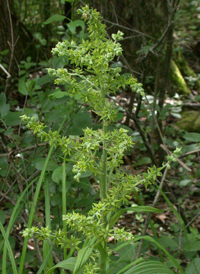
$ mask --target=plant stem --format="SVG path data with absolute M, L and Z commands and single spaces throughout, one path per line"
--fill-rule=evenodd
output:
M 107 125 L 107 121 L 103 120 L 103 148 L 101 162 L 102 169 L 102 173 L 100 179 L 100 196 L 102 203 L 106 197 L 107 189 L 107 154 L 106 141 Z M 102 243 L 102 252 L 99 253 L 100 257 L 99 256 L 100 264 L 100 274 L 106 274 L 106 261 L 104 255 L 104 254 L 106 247 L 106 242 Z M 103 212 L 102 214 L 102 219 L 103 227 L 106 228 L 107 224 L 107 219 L 105 214 Z M 105 94 L 103 89 L 101 92 L 101 94 L 103 101 L 103 108 L 105 105 Z
M 107 154 L 106 143 L 105 136 L 107 132 L 107 127 L 104 122 L 103 127 L 103 133 L 104 137 L 103 144 L 102 161 L 102 173 L 100 181 L 100 196 L 102 201 L 106 198 L 107 186 Z
M 65 209 L 67 208 L 66 201 L 67 203 L 66 198 L 66 178 L 65 163 L 65 159 L 64 157 L 63 165 L 63 169 L 62 186 L 62 215 L 66 215 L 67 214 L 67 210 Z M 65 234 L 66 237 L 67 231 L 66 223 L 64 220 L 63 222 L 63 231 Z M 67 250 L 68 249 L 64 248 L 64 260 L 67 259 Z M 65 273 L 64 270 L 63 273 Z
M 31 228 L 33 221 L 36 208 L 38 199 L 43 181 L 44 177 L 45 179 L 45 174 L 48 163 L 52 155 L 54 147 L 52 146 L 49 151 L 42 170 L 41 173 L 36 189 L 34 197 L 32 206 L 30 212 L 27 228 Z M 28 237 L 26 237 L 23 244 L 22 252 L 21 256 L 19 269 L 18 274 L 23 274 L 24 266 L 25 262 L 25 258 L 27 250 L 28 241 Z M 58 134 L 60 132 L 67 118 L 68 117 L 65 117 L 62 122 L 58 130 Z

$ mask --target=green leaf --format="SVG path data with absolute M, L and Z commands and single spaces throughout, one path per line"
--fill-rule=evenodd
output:
M 190 252 L 195 251 L 199 251 L 200 249 L 200 241 L 196 241 L 194 242 L 190 242 L 186 244 L 183 248 L 183 250 L 188 251 L 192 251 Z
M 79 112 L 72 117 L 72 127 L 69 129 L 68 134 L 69 135 L 79 135 L 79 136 L 83 134 L 83 129 L 87 127 L 92 128 L 93 122 L 92 124 L 92 119 L 90 113 L 85 109 L 81 109 Z
M 0 230 L 3 236 L 7 250 L 8 250 L 8 252 L 12 266 L 13 273 L 16 274 L 17 274 L 17 267 L 14 256 L 10 243 L 7 236 L 4 228 L 0 220 Z
M 52 16 L 45 21 L 44 24 L 48 24 L 52 22 L 58 22 L 59 20 L 59 22 L 64 20 L 65 18 L 66 20 L 66 17 L 62 15 L 56 14 Z
M 89 258 L 93 250 L 95 244 L 94 244 L 96 240 L 95 236 L 92 240 L 88 241 L 87 240 L 84 244 L 84 247 L 80 250 L 79 250 L 76 263 L 74 269 L 73 274 L 77 274 L 82 268 L 85 264 Z
M 159 244 L 160 244 L 167 249 L 169 248 L 170 249 L 173 251 L 177 250 L 178 249 L 178 245 L 177 242 L 168 236 L 167 236 L 161 235 L 163 236 L 159 236 L 161 237 L 157 239 L 159 240 L 157 240 Z
M 44 166 L 46 159 L 44 158 L 40 158 L 36 160 L 34 164 L 35 168 L 38 170 L 42 170 Z M 53 170 L 59 166 L 52 160 L 51 159 L 48 163 L 46 170 L 51 171 L 55 171 Z
M 6 213 L 4 211 L 0 210 L 0 221 L 3 225 L 4 224 L 6 217 Z
M 0 112 L 1 118 L 4 118 L 8 113 L 9 112 L 10 106 L 9 104 L 6 104 L 6 95 L 3 93 L 1 93 L 0 96 Z
M 182 137 L 185 139 L 192 142 L 200 142 L 200 134 L 198 133 L 192 132 L 194 133 L 187 133 Z
M 5 122 L 7 126 L 16 126 L 20 124 L 21 120 L 20 116 L 22 115 L 22 111 L 17 111 L 15 112 L 10 112 L 6 115 L 4 119 L 5 119 Z
M 149 206 L 134 206 L 136 207 L 131 207 L 122 209 L 115 213 L 113 217 L 112 217 L 109 225 L 111 226 L 109 227 L 113 227 L 114 225 L 118 220 L 122 214 L 128 211 L 131 212 L 146 212 L 159 213 L 164 212 L 160 210 Z
M 169 260 L 173 261 L 172 262 L 180 272 L 181 274 L 185 274 L 182 268 L 176 260 L 163 246 L 159 244 L 156 240 L 149 236 L 140 236 L 134 239 L 134 241 L 137 241 L 143 239 L 153 243 L 165 253 Z M 168 273 L 166 272 L 160 272 L 163 273 Z
M 18 90 L 21 94 L 26 95 L 28 95 L 28 89 L 26 85 L 26 80 L 28 75 L 26 74 L 25 76 L 21 77 L 18 83 Z
M 1 93 L 0 96 L 0 107 L 4 105 L 5 103 L 6 105 L 6 97 L 5 93 Z
M 55 69 L 62 68 L 67 65 L 68 65 L 69 61 L 67 57 L 66 56 L 62 56 L 56 57 L 58 56 L 53 56 L 52 63 L 52 67 Z
M 57 268 L 61 268 L 66 269 L 72 271 L 74 270 L 74 267 L 76 262 L 76 258 L 72 257 L 70 258 L 69 258 L 65 260 L 60 262 L 46 272 L 45 274 L 49 274 Z
M 61 205 L 62 200 L 61 197 L 60 193 L 58 193 L 54 195 L 53 196 L 51 200 L 51 204 L 52 206 Z
M 142 159 L 137 162 L 138 163 L 133 165 L 135 166 L 144 165 L 150 164 L 152 162 L 150 158 L 148 157 L 143 157 Z
M 73 21 L 67 24 L 67 26 L 71 33 L 74 35 L 76 34 L 76 29 L 77 27 L 81 27 L 83 32 L 85 28 L 85 25 L 83 21 L 81 20 L 76 20 L 74 21 Z
M 154 261 L 144 261 L 146 262 L 141 262 L 141 263 L 133 267 L 124 273 L 125 274 L 174 274 L 174 272 L 167 267 L 167 266 L 160 262 Z
M 191 179 L 187 179 L 180 181 L 179 186 L 185 186 L 192 182 Z
M 4 133 L 5 136 L 10 136 L 13 132 L 14 129 L 10 127 L 9 126 L 8 131 L 7 129 Z
M 195 258 L 186 268 L 185 270 L 185 274 L 200 274 L 200 258 Z
M 52 180 L 57 183 L 58 183 L 62 180 L 62 176 L 63 168 L 64 167 L 60 166 L 58 167 L 53 171 L 52 176 Z
M 121 269 L 121 270 L 116 273 L 117 274 L 122 274 L 126 272 L 123 272 L 131 267 L 131 266 L 141 262 L 142 261 L 144 260 L 141 258 L 140 258 L 138 259 L 137 260 L 132 262 L 128 264 L 126 264 L 126 266 Z
M 51 99 L 59 98 L 63 98 L 65 96 L 69 96 L 69 93 L 68 92 L 64 92 L 60 90 L 59 90 L 57 91 L 56 91 L 52 94 L 50 96 Z
M 34 80 L 36 83 L 36 85 L 40 86 L 48 83 L 52 81 L 53 79 L 54 81 L 54 78 L 47 74 L 46 75 L 39 78 L 35 78 Z

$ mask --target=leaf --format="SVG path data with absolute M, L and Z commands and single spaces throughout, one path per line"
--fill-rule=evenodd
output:
M 10 243 L 8 239 L 8 237 L 4 228 L 0 220 L 0 230 L 3 236 L 7 250 L 8 250 L 8 252 L 12 266 L 13 273 L 16 274 L 17 274 L 17 267 L 14 256 Z
M 1 93 L 0 96 L 0 107 L 4 105 L 5 103 L 6 105 L 6 97 L 5 93 Z
M 70 258 L 69 258 L 65 260 L 60 262 L 53 267 L 48 270 L 45 274 L 49 274 L 57 268 L 61 268 L 66 269 L 72 271 L 73 271 L 76 261 L 76 258 L 72 257 Z
M 184 179 L 186 180 L 182 180 L 179 184 L 179 186 L 185 186 L 192 182 L 191 179 Z
M 200 142 L 200 134 L 198 133 L 192 132 L 194 133 L 187 133 L 182 137 L 185 139 L 192 142 Z
M 10 127 L 9 126 L 8 131 L 7 129 L 4 133 L 5 136 L 10 136 L 13 132 L 14 129 Z
M 167 214 L 163 214 L 165 213 L 161 214 L 157 214 L 156 217 L 158 219 L 163 223 L 165 223 L 165 219 L 169 218 L 167 216 Z
M 52 63 L 52 67 L 55 69 L 62 68 L 66 66 L 67 64 L 68 66 L 69 61 L 67 57 L 66 56 L 62 56 L 56 57 L 58 56 L 53 56 Z
M 95 236 L 92 240 L 88 241 L 87 240 L 84 244 L 85 248 L 84 246 L 81 250 L 79 250 L 76 263 L 74 269 L 73 274 L 77 274 L 82 268 L 85 264 L 89 258 L 93 250 L 95 244 L 94 244 L 96 240 Z
M 60 193 L 58 193 L 54 195 L 53 196 L 51 200 L 51 204 L 52 206 L 61 205 L 62 201 Z
M 66 17 L 62 15 L 56 14 L 52 16 L 45 21 L 44 24 L 48 24 L 52 22 L 58 22 L 59 20 L 59 22 L 64 20 L 65 18 L 66 20 Z
M 160 244 L 167 249 L 169 248 L 170 249 L 173 251 L 175 251 L 179 248 L 177 242 L 168 236 L 161 235 L 159 239 L 158 237 L 158 240 L 159 244 Z
M 92 119 L 90 114 L 86 109 L 82 109 L 76 114 L 72 117 L 72 122 L 73 124 L 71 128 L 69 129 L 68 134 L 69 135 L 79 135 L 79 136 L 83 134 L 83 129 L 87 127 L 92 128 L 93 122 L 92 124 Z
M 200 241 L 196 241 L 194 242 L 190 242 L 186 244 L 183 248 L 183 250 L 192 252 L 193 251 L 199 251 L 200 249 Z
M 0 221 L 2 224 L 3 225 L 5 221 L 6 217 L 6 213 L 4 211 L 0 210 Z
M 54 170 L 52 174 L 52 180 L 57 183 L 58 183 L 62 180 L 62 176 L 63 168 L 64 167 L 60 166 L 55 169 Z
M 152 162 L 150 158 L 148 157 L 143 157 L 142 159 L 137 162 L 138 163 L 133 166 L 137 166 L 142 165 L 147 165 L 151 163 Z
M 3 118 L 8 114 L 10 107 L 10 105 L 8 104 L 6 104 L 6 97 L 4 93 L 1 93 L 0 96 L 0 112 L 1 118 Z
M 26 84 L 26 80 L 28 75 L 26 74 L 25 76 L 21 77 L 18 83 L 18 90 L 21 94 L 26 95 L 28 95 L 28 90 Z
M 160 262 L 156 261 L 144 261 L 146 262 L 141 262 L 141 263 L 133 267 L 124 273 L 125 274 L 174 274 L 174 272 L 167 267 L 167 266 Z
M 76 29 L 77 27 L 81 27 L 82 28 L 82 32 L 84 31 L 85 27 L 85 25 L 83 21 L 81 20 L 76 20 L 74 21 L 73 21 L 67 24 L 67 26 L 71 33 L 75 35 L 76 33 Z
M 51 99 L 59 98 L 63 98 L 65 96 L 69 96 L 69 93 L 68 92 L 64 92 L 60 90 L 59 90 L 57 91 L 56 91 L 52 94 L 50 96 Z
M 45 162 L 47 160 L 44 158 L 40 158 L 36 160 L 34 164 L 35 168 L 38 170 L 42 170 Z M 48 163 L 46 170 L 51 171 L 55 171 L 53 170 L 59 166 L 52 160 L 51 159 Z
M 168 259 L 172 261 L 172 262 L 180 272 L 181 274 L 185 274 L 182 268 L 173 256 L 160 244 L 154 239 L 152 237 L 148 236 L 140 236 L 134 239 L 134 241 L 137 241 L 143 239 L 155 244 L 155 245 L 163 251 L 166 255 Z M 164 273 L 168 273 L 166 272 L 161 272 Z M 155 274 L 155 272 L 153 273 Z
M 39 77 L 34 79 L 34 80 L 36 83 L 36 85 L 40 86 L 48 83 L 52 81 L 53 79 L 54 81 L 54 78 L 47 74 L 46 75 L 39 78 Z
M 122 214 L 128 211 L 129 212 L 146 212 L 161 213 L 162 211 L 158 209 L 148 206 L 134 206 L 136 207 L 131 207 L 122 209 L 115 213 L 113 217 L 112 217 L 109 225 L 111 226 L 109 227 L 113 227 L 114 225 L 118 220 Z
M 52 174 L 52 180 L 57 183 L 60 183 L 58 182 L 62 181 L 63 170 L 63 166 L 60 166 L 55 169 L 54 170 Z M 66 173 L 67 173 L 72 170 L 73 166 L 74 165 L 68 164 L 66 166 L 65 164 L 65 169 Z
M 4 119 L 5 119 L 5 124 L 8 126 L 16 126 L 20 124 L 21 120 L 20 116 L 22 115 L 22 111 L 17 111 L 15 112 L 10 112 L 6 115 Z
M 200 258 L 196 258 L 188 265 L 187 266 L 185 270 L 185 274 L 200 274 Z

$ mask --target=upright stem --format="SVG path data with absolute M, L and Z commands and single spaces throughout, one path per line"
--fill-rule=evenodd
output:
M 107 186 L 107 155 L 106 142 L 105 138 L 104 138 L 103 143 L 102 161 L 102 173 L 100 181 L 100 196 L 102 201 L 106 198 Z M 107 124 L 106 126 L 104 121 L 103 123 L 103 136 L 106 137 L 105 136 L 107 132 Z
M 106 145 L 107 147 L 106 141 L 107 125 L 107 121 L 103 120 L 103 148 L 101 162 L 101 166 L 102 170 L 101 171 L 102 173 L 100 179 L 100 196 L 102 202 L 106 197 L 107 189 L 107 150 Z M 102 252 L 99 253 L 100 265 L 100 274 L 106 274 L 106 262 L 105 257 L 104 257 Z M 102 217 L 102 222 L 105 229 L 107 225 L 107 219 L 105 214 L 103 212 Z M 105 97 L 104 90 L 102 90 L 101 95 L 102 95 L 103 103 L 103 108 L 105 104 Z M 105 242 L 102 246 L 103 251 L 104 253 L 106 248 L 106 244 Z

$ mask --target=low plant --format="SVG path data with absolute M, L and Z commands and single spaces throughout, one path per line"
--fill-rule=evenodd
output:
M 138 192 L 138 185 L 143 183 L 146 187 L 150 184 L 155 182 L 156 177 L 161 175 L 161 170 L 166 166 L 149 168 L 148 172 L 135 176 L 122 172 L 120 166 L 123 162 L 124 153 L 134 145 L 125 128 L 115 129 L 115 122 L 117 118 L 117 106 L 107 98 L 107 94 L 116 94 L 120 88 L 125 88 L 128 84 L 132 91 L 145 95 L 142 86 L 133 77 L 121 74 L 121 68 L 110 66 L 112 60 L 122 54 L 122 48 L 118 41 L 122 39 L 123 35 L 120 31 L 112 36 L 112 40 L 108 39 L 105 27 L 101 22 L 101 17 L 97 11 L 86 6 L 79 11 L 88 28 L 88 37 L 79 44 L 72 40 L 59 43 L 51 52 L 69 60 L 70 68 L 49 69 L 49 75 L 56 77 L 55 84 L 68 84 L 68 91 L 64 95 L 79 99 L 83 105 L 89 106 L 91 111 L 98 117 L 101 122 L 102 127 L 96 130 L 89 128 L 85 128 L 83 137 L 69 136 L 62 136 L 59 131 L 46 131 L 46 125 L 36 120 L 34 116 L 30 117 L 23 115 L 22 119 L 31 130 L 40 138 L 52 145 L 45 163 L 45 167 L 51 156 L 54 147 L 61 147 L 63 154 L 62 198 L 63 216 L 63 228 L 58 231 L 52 231 L 50 219 L 46 221 L 47 227 L 32 227 L 33 216 L 37 200 L 44 176 L 44 171 L 41 175 L 37 188 L 27 228 L 23 233 L 24 237 L 34 237 L 44 241 L 43 248 L 43 263 L 37 273 L 41 273 L 45 268 L 45 273 L 51 273 L 57 268 L 67 269 L 74 273 L 98 273 L 102 274 L 109 273 L 125 274 L 140 273 L 141 268 L 147 273 L 173 273 L 166 265 L 158 261 L 146 261 L 141 257 L 135 261 L 133 257 L 125 266 L 121 264 L 121 257 L 116 261 L 117 256 L 113 256 L 126 246 L 130 246 L 142 238 L 157 245 L 183 274 L 182 269 L 171 255 L 165 249 L 149 236 L 138 237 L 129 232 L 119 228 L 116 224 L 122 214 L 128 210 L 134 212 L 160 212 L 160 210 L 146 206 L 126 207 L 133 194 Z M 66 213 L 66 171 L 65 162 L 73 162 L 74 179 L 80 181 L 84 175 L 89 173 L 99 186 L 99 201 L 95 203 L 86 215 L 75 211 Z M 63 250 L 63 261 L 52 267 L 52 250 L 55 245 L 60 245 Z M 14 273 L 16 273 L 16 267 L 14 263 L 8 240 L 8 236 L 1 227 L 13 265 Z M 22 253 L 23 255 L 21 259 L 19 273 L 23 273 L 24 259 L 27 242 L 26 238 Z M 48 195 L 48 184 L 45 188 L 45 205 L 50 217 Z M 113 248 L 110 244 L 111 238 L 117 244 Z

